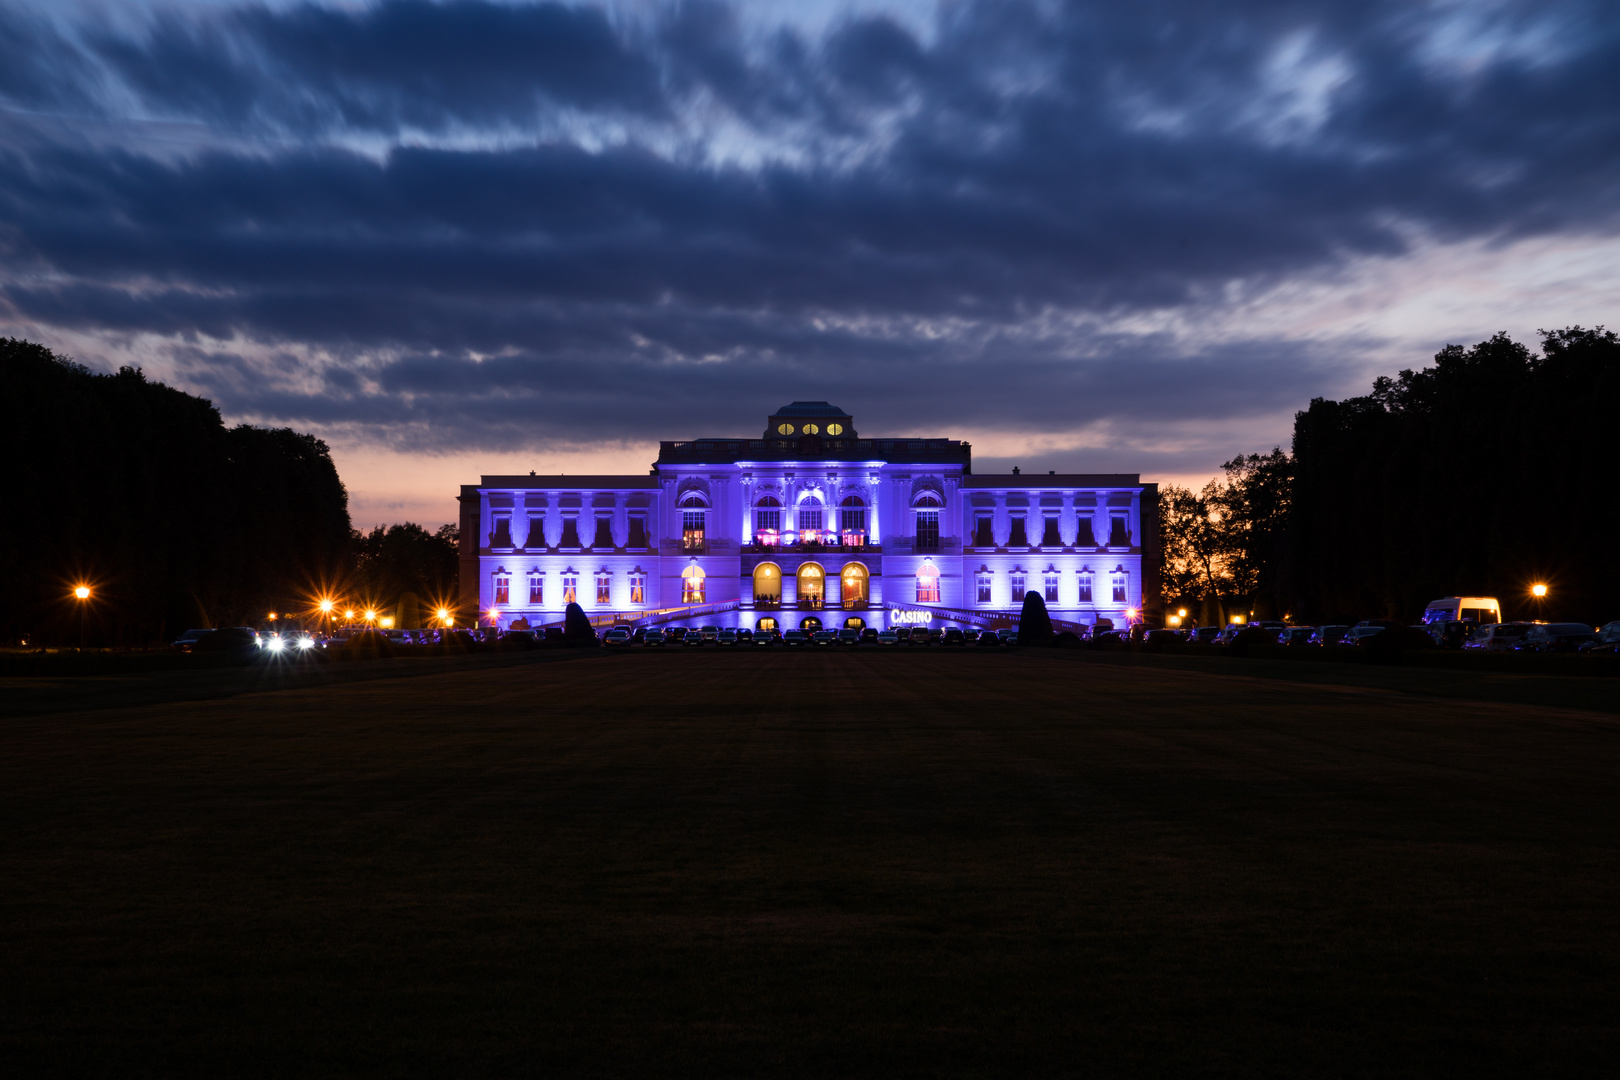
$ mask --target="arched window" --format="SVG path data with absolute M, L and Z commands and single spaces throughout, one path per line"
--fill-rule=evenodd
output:
M 781 569 L 777 564 L 766 562 L 757 566 L 753 573 L 754 600 L 757 607 L 780 605 L 782 588 Z
M 867 533 L 867 511 L 864 501 L 856 496 L 849 496 L 842 500 L 840 507 L 840 543 L 846 546 L 865 546 Z
M 916 603 L 937 603 L 941 602 L 940 587 L 940 575 L 938 569 L 930 562 L 925 561 L 916 573 Z
M 682 603 L 704 603 L 706 591 L 706 575 L 702 568 L 693 563 L 682 571 Z
M 697 492 L 691 492 L 682 498 L 678 505 L 681 512 L 682 532 L 682 545 L 684 550 L 701 553 L 706 550 L 706 516 L 707 504 Z
M 765 495 L 755 504 L 754 517 L 754 543 L 761 545 L 772 546 L 780 543 L 781 523 L 781 505 L 779 500 L 773 496 Z
M 819 609 L 823 606 L 825 594 L 825 573 L 822 567 L 815 563 L 806 563 L 800 566 L 797 576 L 798 603 L 800 607 Z
M 943 503 L 935 493 L 926 490 L 919 493 L 913 501 L 915 520 L 914 534 L 918 551 L 939 551 L 940 537 L 939 523 Z
M 841 602 L 845 609 L 864 609 L 868 601 L 868 593 L 869 575 L 866 567 L 859 563 L 850 563 L 845 565 L 840 574 Z
M 800 502 L 798 508 L 798 531 L 802 542 L 811 543 L 820 541 L 823 528 L 823 506 L 819 498 L 810 496 Z

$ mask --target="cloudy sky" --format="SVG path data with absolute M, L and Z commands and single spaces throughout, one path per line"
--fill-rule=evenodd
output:
M 1600 2 L 1022 2 L 618 2 L 137 3 L 0 0 L 0 334 L 33 338 L 104 370 L 128 364 L 216 401 L 228 418 L 318 431 L 333 445 L 358 522 L 453 519 L 455 486 L 488 471 L 644 472 L 662 439 L 758 433 L 769 410 L 794 398 L 829 399 L 854 414 L 861 432 L 970 438 L 979 470 L 1132 471 L 1153 479 L 1200 480 L 1236 452 L 1287 443 L 1293 410 L 1503 329 L 1529 341 L 1538 327 L 1620 322 L 1620 5 Z

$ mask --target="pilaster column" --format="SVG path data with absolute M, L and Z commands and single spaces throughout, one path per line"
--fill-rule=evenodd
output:
M 1010 537 L 1010 521 L 1007 509 L 1007 493 L 998 491 L 995 495 L 993 525 L 993 538 L 997 547 L 1005 547 Z
M 612 528 L 612 533 L 615 547 L 620 548 L 627 546 L 629 533 L 628 524 L 627 504 L 628 496 L 623 493 L 616 493 L 615 498 Z

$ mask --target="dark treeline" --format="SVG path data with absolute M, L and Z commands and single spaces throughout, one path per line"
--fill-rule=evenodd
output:
M 0 637 L 76 641 L 80 618 L 70 590 L 81 581 L 94 589 L 85 614 L 91 643 L 139 643 L 171 637 L 187 627 L 260 623 L 266 612 L 301 600 L 347 573 L 351 539 L 346 495 L 324 442 L 289 429 L 227 428 L 212 403 L 149 380 L 132 367 L 107 376 L 57 357 L 37 343 L 0 339 L 0 412 L 12 447 L 8 480 L 0 496 Z
M 1613 332 L 1576 327 L 1543 333 L 1539 354 L 1501 333 L 1472 347 L 1449 346 L 1436 355 L 1434 366 L 1376 380 L 1369 395 L 1340 401 L 1317 399 L 1296 416 L 1293 450 L 1234 459 L 1224 477 L 1197 493 L 1171 487 L 1161 501 L 1168 601 L 1200 606 L 1206 622 L 1239 609 L 1306 622 L 1351 621 L 1372 616 L 1415 621 L 1427 601 L 1445 595 L 1494 595 L 1503 602 L 1505 617 L 1545 617 L 1597 622 L 1620 617 L 1620 578 L 1613 558 L 1620 527 L 1612 448 L 1620 404 L 1620 341 Z M 1538 581 L 1550 587 L 1546 604 L 1532 603 L 1527 590 Z
M 431 533 L 418 524 L 407 522 L 390 527 L 376 526 L 368 533 L 357 531 L 353 533 L 353 593 L 360 602 L 370 604 L 395 616 L 398 627 L 423 627 L 432 621 L 434 609 L 442 605 L 454 611 L 458 606 L 459 547 L 457 526 L 448 524 Z

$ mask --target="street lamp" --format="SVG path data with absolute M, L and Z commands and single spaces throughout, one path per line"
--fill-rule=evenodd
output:
M 453 625 L 453 618 L 447 608 L 440 607 L 436 612 L 437 618 L 442 622 L 445 627 L 449 627 Z
M 1548 590 L 1546 584 L 1537 583 L 1532 586 L 1531 591 L 1532 595 L 1538 599 L 1542 599 L 1546 597 Z

